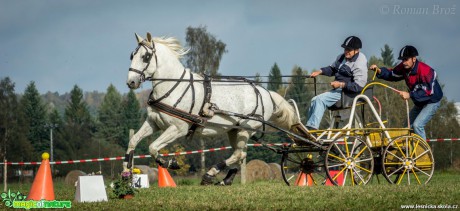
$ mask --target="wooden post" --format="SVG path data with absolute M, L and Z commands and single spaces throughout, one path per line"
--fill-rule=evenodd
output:
M 7 161 L 5 156 L 4 161 L 4 192 L 7 192 Z
M 129 132 L 129 140 L 131 140 L 134 135 L 134 129 L 130 129 Z M 134 168 L 134 158 L 133 156 L 132 168 Z
M 241 183 L 242 185 L 246 184 L 247 180 L 246 179 L 246 159 L 245 157 L 240 166 L 241 170 Z
M 206 172 L 205 159 L 205 153 L 201 153 L 200 155 L 201 159 L 201 173 L 203 176 Z M 200 146 L 203 151 L 205 148 L 205 146 L 204 141 L 202 137 L 200 137 Z

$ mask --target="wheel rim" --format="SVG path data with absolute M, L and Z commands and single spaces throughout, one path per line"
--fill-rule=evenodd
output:
M 282 177 L 286 184 L 290 186 L 295 186 L 298 179 L 301 174 L 305 174 L 306 176 L 308 185 L 324 185 L 326 181 L 327 176 L 324 170 L 324 158 L 322 155 L 323 153 L 316 152 L 312 152 L 311 148 L 301 147 L 290 147 L 288 152 L 284 153 L 282 157 L 281 164 Z
M 383 159 L 383 173 L 388 182 L 399 185 L 404 184 L 410 185 L 413 184 L 426 184 L 430 181 L 434 171 L 434 160 L 432 152 L 428 144 L 422 139 L 416 136 L 402 136 L 392 140 L 385 149 L 382 159 Z
M 372 177 L 374 166 L 374 161 L 371 148 L 360 138 L 352 136 L 347 136 L 336 139 L 332 142 L 328 148 L 325 161 L 326 171 L 328 178 L 328 182 L 334 185 L 344 186 L 347 185 L 364 185 L 368 183 Z

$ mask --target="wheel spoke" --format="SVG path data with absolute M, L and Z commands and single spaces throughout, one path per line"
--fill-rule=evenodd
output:
M 353 158 L 356 159 L 363 153 L 366 148 L 367 150 L 367 146 L 363 147 L 363 149 Z
M 407 170 L 408 169 L 404 169 L 403 174 L 402 172 L 402 176 L 401 174 L 400 177 L 397 183 L 399 185 L 404 177 L 405 174 Z
M 366 183 L 363 178 L 359 173 L 360 172 L 355 169 L 355 172 L 358 177 L 361 181 L 362 183 L 366 184 Z
M 403 168 L 405 167 L 403 166 L 401 166 L 401 167 L 397 169 L 390 174 L 388 174 L 389 177 L 393 175 L 395 173 L 399 171 Z
M 367 158 L 369 159 L 356 160 L 355 162 L 357 163 L 369 161 L 373 160 L 373 158 Z
M 402 150 L 398 143 L 397 142 L 396 140 L 395 142 L 394 142 L 399 150 L 404 157 L 405 154 Z M 404 158 L 406 158 L 405 156 Z
M 342 170 L 333 177 L 332 180 L 335 181 L 339 175 L 343 173 L 343 171 L 347 168 L 345 167 L 343 168 L 342 169 Z
M 355 138 L 355 140 L 353 142 L 352 148 L 350 152 L 350 156 L 353 155 L 353 154 L 355 150 L 355 146 L 359 146 L 359 143 L 357 138 Z
M 372 172 L 372 171 L 363 167 L 362 167 L 358 165 L 355 166 L 360 169 L 369 173 L 370 175 Z
M 349 157 L 350 155 L 348 147 L 348 145 L 346 137 L 344 137 L 344 143 L 347 155 L 346 153 L 346 157 Z
M 284 166 L 283 168 L 288 170 L 289 169 L 294 169 L 299 167 L 297 166 Z
M 406 151 L 406 158 L 410 157 L 409 156 L 409 148 L 408 137 L 406 137 L 406 148 L 408 148 L 404 151 Z
M 418 183 L 418 184 L 422 184 L 421 183 L 415 171 L 413 170 L 415 169 L 411 169 L 413 173 L 413 174 L 415 177 Z
M 389 151 L 387 151 L 387 152 L 397 158 L 398 160 L 403 161 L 403 159 Z
M 414 148 L 414 149 L 411 154 L 410 157 L 414 157 L 413 156 L 415 153 L 417 148 L 420 141 L 421 140 L 417 140 L 417 142 Z
M 345 162 L 345 159 L 341 158 L 330 153 L 327 155 L 343 162 Z
M 353 187 L 355 185 L 354 180 L 354 178 L 353 169 L 350 169 L 350 174 L 352 183 L 351 183 Z
M 429 152 L 431 150 L 427 150 L 423 152 L 423 153 L 419 155 L 415 158 L 414 157 L 414 161 L 418 159 L 422 156 Z
M 420 172 L 424 174 L 429 177 L 430 177 L 430 175 L 424 171 L 414 166 L 414 170 L 415 169 Z
M 408 185 L 410 185 L 410 171 L 407 171 L 407 173 Z
M 294 173 L 293 175 L 286 180 L 291 181 L 295 176 L 295 174 Z
M 344 158 L 345 158 L 347 157 L 343 154 L 342 150 L 338 147 L 337 143 L 334 143 L 335 148 L 339 151 L 340 155 Z
M 342 186 L 345 186 L 348 173 L 348 172 L 349 171 L 345 170 L 343 182 Z M 344 169 L 346 169 L 345 167 Z
M 293 163 L 297 164 L 301 164 L 301 162 L 296 160 L 291 159 L 293 158 L 288 157 L 287 160 Z
M 295 153 L 295 154 L 300 162 L 304 159 L 300 156 L 300 153 Z
M 390 162 L 386 163 L 383 164 L 387 165 L 403 165 L 403 163 L 399 163 Z
M 340 164 L 330 166 L 327 168 L 332 168 L 346 165 L 344 163 L 340 163 Z

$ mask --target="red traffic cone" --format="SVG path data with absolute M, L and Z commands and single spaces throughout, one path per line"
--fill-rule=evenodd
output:
M 27 200 L 53 200 L 55 199 L 53 183 L 52 178 L 51 170 L 49 162 L 49 154 L 45 152 L 45 153 L 42 154 L 42 161 L 38 171 L 34 179 L 34 181 L 30 190 Z
M 167 169 L 164 168 L 159 165 L 158 166 L 158 186 L 161 187 L 176 187 L 176 185 L 174 181 L 170 175 Z
M 295 182 L 295 186 L 313 186 L 313 179 L 311 175 L 312 174 L 307 174 L 303 172 L 300 172 Z

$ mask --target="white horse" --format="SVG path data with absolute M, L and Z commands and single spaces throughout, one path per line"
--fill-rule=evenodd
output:
M 147 32 L 147 38 L 143 39 L 135 33 L 138 46 L 131 56 L 132 61 L 128 75 L 127 84 L 131 89 L 137 89 L 145 79 L 151 79 L 153 88 L 150 98 L 160 100 L 163 105 L 172 106 L 176 104 L 176 109 L 188 113 L 198 116 L 201 110 L 205 110 L 202 114 L 206 116 L 207 122 L 197 128 L 195 132 L 197 135 L 208 136 L 226 134 L 234 151 L 230 158 L 213 166 L 203 177 L 202 184 L 212 184 L 215 177 L 220 171 L 234 164 L 239 164 L 246 156 L 247 143 L 249 138 L 255 134 L 254 130 L 248 130 L 243 128 L 258 129 L 262 127 L 261 122 L 218 113 L 214 114 L 212 109 L 216 110 L 229 111 L 236 113 L 255 116 L 267 120 L 281 128 L 289 130 L 293 124 L 299 123 L 293 107 L 282 97 L 277 93 L 269 91 L 259 86 L 255 86 L 243 81 L 237 83 L 217 81 L 211 83 L 212 93 L 209 103 L 205 102 L 205 85 L 203 76 L 192 73 L 181 64 L 179 58 L 187 53 L 175 38 L 152 38 L 151 34 Z M 130 162 L 129 156 L 132 155 L 139 141 L 159 130 L 164 132 L 149 146 L 149 152 L 158 164 L 171 168 L 171 162 L 167 162 L 158 157 L 158 151 L 179 138 L 186 136 L 193 123 L 184 118 L 180 118 L 154 106 L 148 106 L 148 116 L 142 126 L 130 140 L 123 166 L 125 171 L 129 170 Z M 176 79 L 174 80 L 161 80 L 157 81 L 154 79 Z M 192 76 L 195 81 L 190 83 Z M 223 181 L 227 184 L 232 182 Z M 188 87 L 193 84 L 192 88 Z

